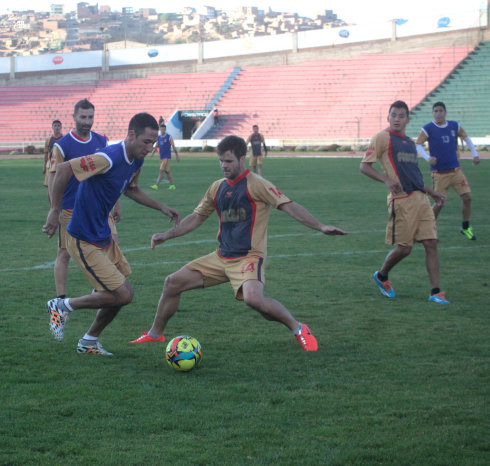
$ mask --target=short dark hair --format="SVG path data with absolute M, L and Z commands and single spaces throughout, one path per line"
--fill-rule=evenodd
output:
M 76 114 L 77 113 L 79 109 L 94 109 L 95 112 L 95 106 L 86 98 L 79 101 L 75 104 L 74 110 L 74 114 Z
M 128 131 L 133 130 L 137 136 L 144 132 L 145 128 L 149 127 L 150 129 L 158 130 L 158 124 L 156 119 L 151 115 L 147 113 L 143 112 L 134 115 L 131 119 L 128 126 Z
M 439 101 L 439 102 L 434 103 L 432 107 L 432 110 L 436 109 L 434 108 L 437 107 L 442 107 L 446 112 L 446 107 L 444 103 Z
M 392 103 L 390 107 L 389 112 L 390 113 L 392 108 L 402 109 L 402 108 L 406 110 L 407 116 L 409 116 L 409 110 L 408 106 L 404 101 L 398 100 L 393 103 Z
M 218 155 L 221 155 L 230 150 L 235 156 L 238 159 L 246 155 L 247 151 L 247 145 L 244 139 L 235 135 L 231 135 L 226 137 L 221 140 L 217 147 L 217 151 Z
M 160 126 L 160 128 L 166 128 L 166 125 L 163 123 L 161 123 Z
M 61 125 L 62 124 L 61 121 L 56 119 L 57 120 L 54 120 L 52 121 L 52 125 L 56 124 L 56 123 Z

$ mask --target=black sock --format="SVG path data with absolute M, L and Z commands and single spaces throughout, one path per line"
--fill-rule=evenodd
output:
M 388 276 L 386 276 L 382 275 L 378 270 L 377 274 L 377 278 L 382 282 L 384 282 L 388 280 Z
M 64 294 L 57 296 L 57 298 L 65 299 L 66 297 L 66 295 Z
M 470 222 L 468 221 L 463 221 L 462 224 L 462 228 L 464 229 L 468 229 L 469 227 Z
M 431 295 L 434 295 L 440 293 L 440 288 L 433 288 L 431 291 Z

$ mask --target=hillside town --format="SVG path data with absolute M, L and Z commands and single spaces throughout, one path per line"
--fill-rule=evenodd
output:
M 344 22 L 338 19 L 332 10 L 321 10 L 312 18 L 300 16 L 296 13 L 259 10 L 257 7 L 241 7 L 231 11 L 219 10 L 209 5 L 198 9 L 187 7 L 176 13 L 160 13 L 152 8 L 140 8 L 126 7 L 119 11 L 111 11 L 110 6 L 82 2 L 77 4 L 77 11 L 65 11 L 64 4 L 52 4 L 49 12 L 11 10 L 6 14 L 0 15 L 0 56 L 16 56 L 37 55 L 47 53 L 65 53 L 77 51 L 100 50 L 137 44 L 142 46 L 199 42 L 260 36 L 343 26 Z

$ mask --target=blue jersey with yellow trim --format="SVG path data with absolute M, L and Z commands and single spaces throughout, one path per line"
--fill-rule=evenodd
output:
M 59 149 L 65 161 L 66 161 L 86 155 L 94 154 L 100 150 L 106 147 L 108 143 L 106 137 L 91 131 L 89 138 L 85 141 L 79 138 L 71 132 L 64 136 L 57 142 L 55 144 Z M 73 209 L 75 202 L 75 198 L 79 183 L 75 177 L 72 177 L 66 187 L 63 195 L 61 208 L 70 210 Z
M 93 158 L 104 156 L 108 161 L 109 167 L 103 171 L 80 182 L 76 197 L 73 214 L 67 229 L 70 235 L 84 241 L 101 245 L 106 245 L 110 242 L 111 232 L 108 221 L 109 214 L 119 198 L 129 186 L 143 165 L 143 160 L 135 159 L 130 163 L 126 153 L 124 141 L 107 147 L 95 154 Z M 91 156 L 80 158 L 81 170 L 89 173 L 96 170 L 96 165 L 92 160 Z M 73 171 L 76 175 L 80 168 Z

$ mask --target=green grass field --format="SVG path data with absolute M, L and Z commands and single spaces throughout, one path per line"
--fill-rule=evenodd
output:
M 195 336 L 203 347 L 203 363 L 191 373 L 176 373 L 164 362 L 164 344 L 134 345 L 127 344 L 150 327 L 165 277 L 190 260 L 216 248 L 217 216 L 211 217 L 199 230 L 150 250 L 150 235 L 168 228 L 167 217 L 122 198 L 123 218 L 118 228 L 121 246 L 132 267 L 135 298 L 105 331 L 100 341 L 115 357 L 77 355 L 75 346 L 90 324 L 96 311 L 76 310 L 67 324 L 64 343 L 55 342 L 49 331 L 45 302 L 55 296 L 52 269 L 57 243 L 40 232 L 49 208 L 39 160 L 2 161 L 0 170 L 1 294 L 0 465 L 132 464 L 185 465 L 279 464 L 284 465 L 490 465 L 490 363 L 489 282 L 490 244 L 489 192 L 490 164 L 485 160 L 476 168 L 466 160 L 462 163 L 474 193 L 472 224 L 479 240 L 470 242 L 460 234 L 460 199 L 452 192 L 439 220 L 441 284 L 452 304 L 448 307 L 427 302 L 429 287 L 421 245 L 389 275 L 398 296 L 391 301 L 380 294 L 371 277 L 390 249 L 383 241 L 387 215 L 384 186 L 359 174 L 359 159 L 287 158 L 273 157 L 266 160 L 264 175 L 323 221 L 350 231 L 349 237 L 326 237 L 306 228 L 278 210 L 271 213 L 266 293 L 282 301 L 299 320 L 308 323 L 321 345 L 318 353 L 305 353 L 284 326 L 264 320 L 258 314 L 234 299 L 230 285 L 185 293 L 180 310 L 167 326 L 166 340 L 183 333 Z M 187 214 L 196 206 L 209 184 L 221 175 L 216 158 L 186 156 L 172 167 L 177 191 L 147 189 L 157 176 L 158 161 L 146 161 L 140 184 L 151 195 Z M 71 266 L 67 292 L 75 297 L 91 290 L 76 266 Z

